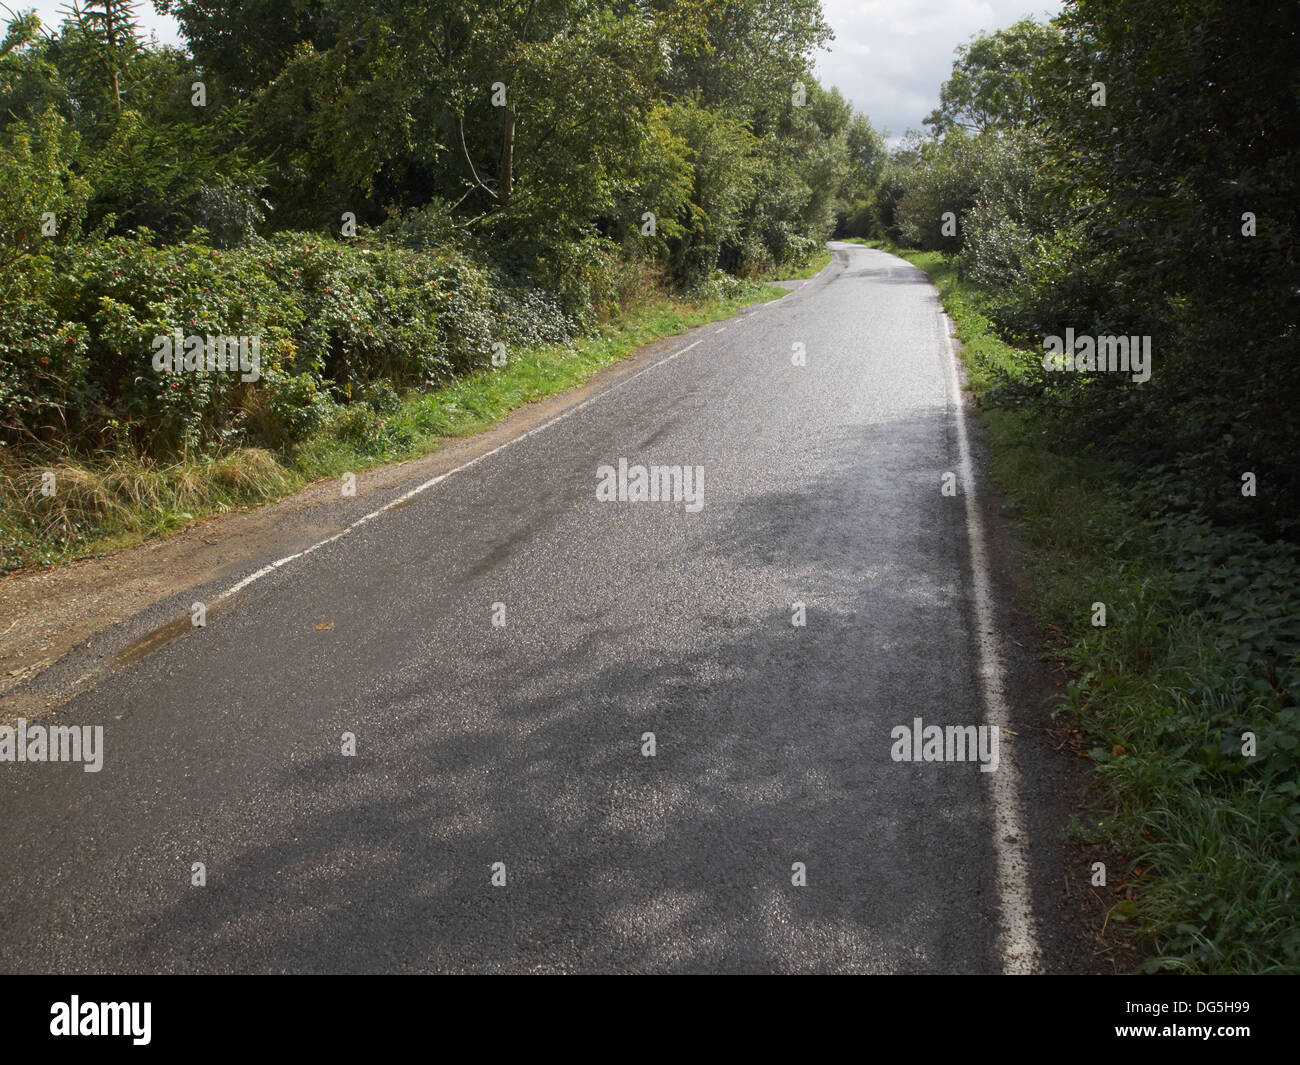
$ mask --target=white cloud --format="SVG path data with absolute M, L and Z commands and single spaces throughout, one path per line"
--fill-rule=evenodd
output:
M 866 113 L 878 128 L 887 128 L 896 141 L 909 128 L 921 129 L 924 118 L 937 106 L 940 86 L 950 74 L 954 48 L 979 32 L 1005 28 L 1028 14 L 1042 21 L 1059 13 L 1062 0 L 833 0 L 822 0 L 826 18 L 837 37 L 817 59 L 818 79 L 827 87 L 835 85 L 857 109 Z

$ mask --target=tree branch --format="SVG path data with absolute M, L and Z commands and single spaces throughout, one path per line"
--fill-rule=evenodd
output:
M 469 167 L 475 183 L 495 200 L 498 198 L 496 193 L 484 184 L 478 175 L 467 149 L 463 129 L 463 116 L 457 115 L 457 121 L 460 145 L 466 161 Z

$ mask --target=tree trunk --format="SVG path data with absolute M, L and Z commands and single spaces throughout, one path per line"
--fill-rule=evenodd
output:
M 510 108 L 504 108 L 503 113 L 503 137 L 499 168 L 498 199 L 501 206 L 508 204 L 513 190 L 513 152 L 516 123 L 516 113 Z

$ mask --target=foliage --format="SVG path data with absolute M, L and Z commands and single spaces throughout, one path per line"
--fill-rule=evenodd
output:
M 1037 121 L 1039 107 L 1054 88 L 1046 83 L 1045 66 L 1061 38 L 1057 26 L 1026 18 L 1003 30 L 979 35 L 968 44 L 959 45 L 951 76 L 941 87 L 940 106 L 924 120 L 939 135 L 959 129 L 975 133 L 1023 128 Z
M 359 399 L 379 379 L 402 389 L 436 384 L 487 364 L 495 342 L 529 344 L 564 341 L 576 328 L 546 293 L 516 285 L 507 288 L 464 256 L 440 250 L 415 251 L 375 241 L 362 246 L 291 232 L 223 251 L 197 240 L 161 245 L 143 231 L 139 235 L 53 249 L 10 298 L 0 332 L 0 383 L 7 413 L 0 429 L 10 441 L 81 442 L 87 446 L 125 445 L 155 454 L 232 445 L 285 446 L 318 426 L 331 403 Z M 260 379 L 250 382 L 233 373 L 159 371 L 154 364 L 157 337 L 257 336 L 260 346 Z
M 1153 377 L 1139 388 L 1104 373 L 1039 375 L 1013 392 L 1055 405 L 1060 431 L 1083 443 L 1102 433 L 1141 470 L 1159 467 L 1178 477 L 1186 509 L 1224 523 L 1242 523 L 1265 537 L 1300 538 L 1300 469 L 1290 458 L 1300 444 L 1300 359 L 1294 358 L 1300 314 L 1300 110 L 1300 74 L 1290 50 L 1300 26 L 1300 9 L 1290 7 L 1269 19 L 1247 18 L 1228 0 L 1195 0 L 1172 9 L 1154 0 L 1072 0 L 1055 26 L 1036 29 L 1026 23 L 980 39 L 960 53 L 934 125 L 939 137 L 897 151 L 876 194 L 877 233 L 915 247 L 961 255 L 961 271 L 982 286 L 985 309 L 1008 338 L 1035 346 L 1071 327 L 1077 334 L 1150 337 Z M 942 210 L 957 214 L 958 232 L 946 238 L 938 228 Z M 1015 85 L 1028 86 L 1036 117 L 1026 118 Z M 1252 497 L 1239 492 L 1243 471 L 1265 486 Z M 985 129 L 972 138 L 962 126 Z

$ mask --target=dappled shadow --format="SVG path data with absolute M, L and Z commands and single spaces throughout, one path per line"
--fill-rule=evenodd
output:
M 822 575 L 809 595 L 807 628 L 793 628 L 786 601 L 750 610 L 704 594 L 681 604 L 688 635 L 657 636 L 616 608 L 588 614 L 579 635 L 552 643 L 543 658 L 507 642 L 463 676 L 452 662 L 388 692 L 364 721 L 360 756 L 309 758 L 273 775 L 232 838 L 256 838 L 260 813 L 275 807 L 265 840 L 213 861 L 213 883 L 135 921 L 127 954 L 178 968 L 206 970 L 529 970 L 940 971 L 996 969 L 991 947 L 996 916 L 980 776 L 972 766 L 909 766 L 889 760 L 889 728 L 916 715 L 951 722 L 978 721 L 967 648 L 952 636 L 962 623 L 950 519 L 930 479 L 921 498 L 904 483 L 897 506 L 866 513 L 860 503 L 897 472 L 888 457 L 909 434 L 944 432 L 929 418 L 845 433 L 824 477 L 795 490 L 750 496 L 732 513 L 708 550 L 744 565 L 757 580 L 765 568 Z M 791 886 L 791 865 L 807 863 L 809 887 Z M 659 638 L 687 645 L 672 657 L 655 654 Z M 490 887 L 491 865 L 505 862 L 507 886 Z M 657 756 L 640 754 L 645 732 L 657 736 Z
M 30 864 L 6 876 L 6 893 L 33 906 L 41 948 L 13 948 L 5 967 L 137 971 L 996 971 L 997 900 L 984 779 L 974 766 L 892 762 L 890 728 L 912 722 L 979 722 L 962 575 L 966 567 L 961 501 L 939 496 L 937 472 L 951 465 L 949 414 L 941 408 L 924 415 L 840 428 L 819 444 L 815 475 L 776 481 L 690 527 L 679 513 L 632 508 L 587 516 L 588 478 L 552 481 L 540 514 L 508 496 L 456 558 L 402 530 L 422 519 L 415 507 L 391 514 L 382 540 L 402 557 L 366 554 L 353 541 L 306 559 L 296 581 L 262 588 L 263 599 L 203 638 L 155 655 L 152 675 L 133 665 L 84 706 L 87 714 L 136 689 L 137 714 L 119 727 L 164 750 L 160 763 L 121 757 L 96 807 L 56 804 L 103 841 L 72 866 Z M 492 587 L 512 588 L 513 627 L 493 633 L 465 604 L 490 602 Z M 345 609 L 329 634 L 313 631 L 313 584 L 330 578 Z M 265 677 L 259 700 L 228 680 L 231 649 L 245 653 L 241 668 Z M 611 549 L 627 558 L 619 584 L 590 563 Z M 208 863 L 209 885 L 191 889 L 180 874 L 197 858 Z M 204 691 L 202 711 L 168 704 L 165 692 Z M 358 734 L 357 757 L 336 754 L 344 727 Z M 52 825 L 27 822 L 25 839 L 53 837 Z M 792 600 L 805 601 L 807 626 L 791 625 Z M 505 862 L 507 886 L 491 887 L 492 863 Z M 807 887 L 792 886 L 792 863 L 806 863 Z M 313 651 L 337 633 L 348 653 Z M 551 609 L 530 629 L 530 599 Z M 657 738 L 654 758 L 640 750 L 646 732 Z M 258 714 L 279 716 L 260 739 Z M 275 629 L 300 615 L 301 632 Z M 211 768 L 196 784 L 187 766 Z

